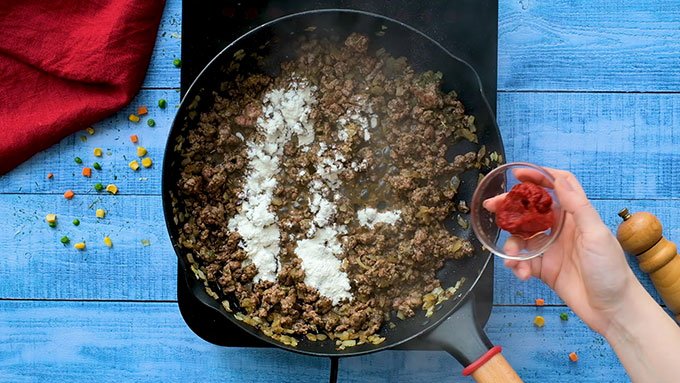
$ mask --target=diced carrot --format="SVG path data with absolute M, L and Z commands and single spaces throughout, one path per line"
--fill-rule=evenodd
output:
M 575 352 L 571 352 L 570 354 L 569 352 L 569 359 L 573 362 L 577 362 L 579 358 L 577 354 Z
M 139 106 L 137 110 L 137 114 L 140 115 L 144 115 L 148 113 L 148 110 L 146 106 Z
M 133 143 L 137 143 L 138 141 L 138 136 L 136 135 L 131 135 L 130 137 L 130 141 Z
M 82 170 L 82 175 L 86 177 L 91 177 L 92 169 L 88 167 L 84 167 Z
M 544 306 L 545 304 L 545 303 L 544 299 L 540 298 L 536 298 L 538 299 L 535 299 L 535 305 L 538 306 Z
M 47 175 L 47 179 L 52 179 L 54 177 L 53 173 L 48 173 Z
M 75 194 L 72 190 L 67 190 L 64 194 L 64 198 L 65 198 L 69 200 L 73 198 Z

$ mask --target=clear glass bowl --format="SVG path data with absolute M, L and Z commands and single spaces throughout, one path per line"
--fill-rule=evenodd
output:
M 494 169 L 481 180 L 476 189 L 471 202 L 471 221 L 474 232 L 481 243 L 493 253 L 505 259 L 527 260 L 540 255 L 557 239 L 561 232 L 565 216 L 554 188 L 554 177 L 541 167 L 529 163 L 515 162 L 502 165 Z M 516 185 L 525 181 L 529 181 L 543 187 L 551 196 L 553 203 L 554 221 L 551 227 L 545 231 L 537 233 L 529 238 L 523 238 L 510 233 L 497 226 L 494 213 L 486 209 L 483 205 L 484 201 L 510 191 Z

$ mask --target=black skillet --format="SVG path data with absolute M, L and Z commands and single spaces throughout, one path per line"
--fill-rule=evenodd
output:
M 416 29 L 395 20 L 362 11 L 329 9 L 298 13 L 277 19 L 252 30 L 236 40 L 219 53 L 204 69 L 189 88 L 180 105 L 166 145 L 162 179 L 162 193 L 164 213 L 169 235 L 181 266 L 187 275 L 192 275 L 186 256 L 177 242 L 179 226 L 174 223 L 171 193 L 176 196 L 180 167 L 179 154 L 175 148 L 178 137 L 183 136 L 195 125 L 196 117 L 211 107 L 213 91 L 219 92 L 220 84 L 233 78 L 235 74 L 260 72 L 276 74 L 281 63 L 294 57 L 294 42 L 303 34 L 321 37 L 327 36 L 342 39 L 354 31 L 371 37 L 370 52 L 383 48 L 396 57 L 404 56 L 417 71 L 433 70 L 443 72 L 443 91 L 455 90 L 466 107 L 466 112 L 475 116 L 479 145 L 464 142 L 452 143 L 447 158 L 475 149 L 484 144 L 489 152 L 494 151 L 504 155 L 502 141 L 489 104 L 483 93 L 480 78 L 471 66 Z M 463 260 L 448 262 L 438 274 L 444 288 L 455 285 L 460 279 L 465 278 L 455 296 L 447 301 L 428 319 L 421 313 L 400 322 L 395 329 L 384 327 L 379 334 L 387 339 L 379 345 L 366 344 L 337 351 L 334 341 L 312 342 L 303 337 L 296 347 L 285 345 L 264 335 L 257 330 L 237 320 L 204 291 L 203 281 L 188 277 L 189 287 L 198 300 L 220 313 L 245 331 L 265 342 L 295 352 L 317 356 L 338 357 L 354 356 L 391 348 L 415 338 L 438 345 L 458 359 L 466 367 L 464 374 L 472 374 L 477 382 L 520 381 L 510 366 L 475 321 L 472 294 L 477 281 L 489 262 L 491 254 L 483 250 L 470 230 L 463 230 L 452 222 L 450 226 L 452 233 L 470 239 L 478 250 L 474 256 Z M 470 202 L 479 175 L 475 170 L 462 175 L 458 198 Z M 240 58 L 238 69 L 227 71 L 237 52 Z M 256 52 L 265 60 L 257 62 L 249 55 Z

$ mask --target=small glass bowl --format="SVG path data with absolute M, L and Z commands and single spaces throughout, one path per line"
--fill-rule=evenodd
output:
M 539 256 L 557 239 L 561 232 L 565 216 L 557 196 L 554 190 L 554 177 L 541 167 L 529 163 L 515 162 L 502 165 L 494 169 L 481 180 L 474 193 L 471 204 L 471 222 L 475 234 L 483 246 L 502 258 L 516 260 L 527 260 Z M 496 224 L 494 213 L 484 208 L 483 204 L 486 200 L 510 191 L 516 185 L 525 181 L 529 181 L 543 187 L 552 197 L 555 221 L 547 231 L 537 233 L 530 238 L 521 238 L 499 228 Z

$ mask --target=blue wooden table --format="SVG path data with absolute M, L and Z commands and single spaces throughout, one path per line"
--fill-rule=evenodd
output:
M 161 220 L 160 165 L 166 136 L 179 100 L 179 70 L 171 63 L 180 53 L 181 0 L 170 0 L 167 4 L 150 68 L 143 89 L 129 107 L 95 126 L 96 134 L 76 133 L 0 178 L 0 382 L 144 381 L 155 382 L 324 382 L 330 361 L 271 349 L 228 349 L 210 345 L 193 334 L 182 321 L 176 302 L 176 260 Z M 610 228 L 618 226 L 616 212 L 623 207 L 654 212 L 666 226 L 665 234 L 672 240 L 680 241 L 680 132 L 680 65 L 680 1 L 645 0 L 629 2 L 598 0 L 509 0 L 500 2 L 499 23 L 498 120 L 510 160 L 524 160 L 574 171 Z M 589 330 L 554 294 L 537 281 L 519 282 L 497 262 L 493 312 L 486 330 L 494 342 L 504 346 L 506 357 L 527 382 L 626 382 L 629 378 L 604 340 Z M 460 376 L 460 364 L 443 352 L 391 351 L 340 361 L 340 382 L 470 382 Z M 157 165 L 134 173 L 126 165 L 135 155 L 129 136 L 136 133 Z M 95 146 L 103 148 L 102 171 L 95 171 L 91 179 L 81 177 L 76 155 L 91 165 Z M 140 105 L 148 105 L 156 126 L 129 122 L 126 117 Z M 100 195 L 92 188 L 96 182 L 117 184 L 119 195 Z M 87 251 L 81 252 L 59 242 L 62 236 L 87 243 Z M 46 213 L 58 213 L 58 227 L 50 228 L 44 221 Z M 546 317 L 546 326 L 539 329 L 531 324 L 535 314 Z M 76 197 L 69 202 L 61 196 L 66 189 L 74 189 Z M 115 245 L 109 250 L 101 240 L 108 234 Z M 155 106 L 161 97 L 169 101 L 165 111 Z M 107 209 L 106 219 L 95 218 L 97 208 Z M 574 350 L 581 358 L 573 364 L 566 355 Z M 545 298 L 546 307 L 534 307 L 534 298 Z M 650 281 L 635 268 L 646 287 L 652 292 Z M 561 312 L 571 313 L 567 322 L 559 319 Z M 75 217 L 81 220 L 80 227 L 70 224 Z

